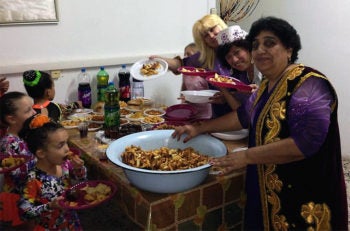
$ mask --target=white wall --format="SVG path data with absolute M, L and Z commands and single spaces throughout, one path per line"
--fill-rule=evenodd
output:
M 76 86 L 74 82 L 81 66 L 88 66 L 88 70 L 92 75 L 96 75 L 99 65 L 105 65 L 110 74 L 114 76 L 122 63 L 132 63 L 138 58 L 153 54 L 166 54 L 170 56 L 177 54 L 182 54 L 183 47 L 192 39 L 191 29 L 194 22 L 208 12 L 210 8 L 215 6 L 215 0 L 178 0 L 170 1 L 154 0 L 150 1 L 104 0 L 102 5 L 101 1 L 74 0 L 76 1 L 60 1 L 60 23 L 56 26 L 48 25 L 32 26 L 0 27 L 0 73 L 12 73 L 6 75 L 10 78 L 11 84 L 10 90 L 24 90 L 20 75 L 21 69 L 35 68 L 44 70 L 50 70 L 66 66 L 70 69 L 62 70 L 63 77 L 56 81 L 57 96 L 55 100 L 59 102 L 66 102 L 66 95 L 71 95 L 70 99 L 76 98 Z M 346 142 L 350 137 L 350 118 L 346 115 L 350 114 L 350 105 L 347 101 L 350 97 L 349 89 L 350 81 L 347 76 L 350 71 L 350 66 L 347 59 L 350 55 L 350 46 L 346 46 L 350 33 L 349 27 L 346 22 L 350 21 L 350 16 L 347 12 L 350 8 L 350 1 L 346 0 L 331 1 L 323 0 L 297 0 L 291 1 L 265 0 L 260 2 L 254 13 L 248 18 L 238 23 L 248 31 L 252 22 L 261 16 L 274 15 L 288 20 L 298 31 L 301 37 L 303 47 L 298 60 L 319 70 L 329 77 L 338 94 L 339 100 L 339 117 L 343 156 L 350 158 L 350 142 Z M 145 96 L 150 97 L 158 97 L 160 92 L 165 96 L 164 103 L 169 104 L 178 103 L 176 99 L 179 93 L 181 77 L 170 73 L 157 80 L 145 82 Z M 151 38 L 147 39 L 136 37 L 138 29 L 145 33 L 144 26 L 151 21 L 146 18 L 152 18 L 151 22 L 156 24 L 156 34 L 150 33 Z M 127 3 L 136 1 L 136 7 L 133 12 L 128 11 L 121 14 L 129 19 L 125 22 L 118 21 L 118 16 Z M 104 42 L 111 42 L 115 40 L 115 44 L 124 44 L 116 49 L 111 45 L 105 47 Z M 144 1 L 150 3 L 151 10 L 137 5 Z M 72 58 L 60 52 L 62 49 L 72 51 Z M 92 43 L 83 47 L 85 38 L 91 36 Z M 82 47 L 72 46 L 71 41 L 77 43 L 82 42 Z M 120 30 L 128 32 L 129 36 L 121 37 Z M 45 63 L 50 63 L 49 67 L 45 69 Z M 46 57 L 48 53 L 53 55 L 49 58 Z M 38 52 L 33 58 L 32 52 Z M 84 53 L 84 57 L 79 56 Z
M 348 101 L 350 98 L 350 90 L 349 92 L 350 80 L 349 76 L 350 70 L 350 66 L 348 62 L 350 55 L 350 46 L 347 45 L 350 35 L 350 28 L 348 23 L 350 20 L 350 15 L 348 11 L 350 8 L 350 1 L 346 0 L 329 1 L 325 0 L 310 0 L 306 1 L 302 0 L 285 1 L 273 0 L 265 0 L 260 2 L 253 15 L 240 23 L 245 29 L 249 30 L 251 23 L 256 19 L 262 16 L 275 16 L 283 18 L 289 21 L 296 29 L 300 34 L 302 45 L 302 49 L 299 55 L 299 62 L 317 69 L 326 75 L 330 80 L 337 92 L 339 101 L 338 116 L 340 127 L 343 157 L 350 158 L 350 142 L 348 142 L 350 135 L 350 104 Z

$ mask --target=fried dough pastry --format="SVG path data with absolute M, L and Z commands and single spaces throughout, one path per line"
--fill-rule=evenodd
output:
M 158 62 L 154 62 L 147 64 L 143 64 L 143 65 L 140 71 L 141 74 L 147 76 L 155 75 L 159 73 L 158 70 L 159 68 L 160 70 L 161 64 Z

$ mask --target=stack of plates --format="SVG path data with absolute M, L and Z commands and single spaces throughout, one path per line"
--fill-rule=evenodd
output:
M 248 129 L 242 129 L 242 130 L 226 132 L 216 133 L 214 133 L 210 134 L 220 139 L 225 140 L 239 140 L 247 137 L 249 133 Z
M 166 109 L 166 112 L 164 116 L 165 120 L 170 121 L 190 121 L 196 119 L 197 110 L 192 106 L 189 104 L 178 104 L 171 106 Z

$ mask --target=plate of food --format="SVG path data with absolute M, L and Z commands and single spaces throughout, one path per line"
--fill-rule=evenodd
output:
M 141 112 L 143 111 L 137 111 L 139 112 L 135 112 L 126 116 L 125 118 L 129 120 L 130 121 L 140 121 L 145 117 L 143 113 Z
M 59 123 L 67 129 L 70 129 L 77 128 L 78 124 L 82 121 L 76 120 L 64 120 Z
M 73 114 L 69 116 L 68 115 L 68 119 L 72 120 L 76 120 L 82 122 L 86 121 L 90 121 L 92 117 L 93 116 L 89 113 L 75 113 Z
M 240 91 L 251 92 L 252 90 L 252 88 L 244 83 L 237 79 L 232 77 L 215 74 L 216 75 L 213 75 L 206 77 L 206 80 L 211 84 L 217 87 L 230 88 L 236 89 Z
M 0 154 L 0 173 L 6 173 L 14 170 L 20 167 L 24 164 L 34 158 L 32 157 L 34 156 L 24 155 L 16 155 Z
M 138 97 L 140 98 L 135 98 L 130 100 L 127 104 L 130 105 L 137 106 L 144 105 L 148 106 L 152 104 L 153 102 L 153 100 L 149 98 L 143 97 Z
M 100 123 L 96 123 L 92 122 L 93 123 L 89 123 L 88 127 L 88 131 L 96 131 L 102 128 L 103 127 Z
M 154 125 L 164 122 L 164 118 L 163 118 L 159 116 L 146 116 L 148 117 L 144 117 L 141 121 L 142 123 L 147 124 Z
M 104 122 L 104 114 L 100 113 L 95 113 L 91 115 L 91 119 L 90 122 L 99 124 L 103 124 Z
M 209 71 L 204 68 L 194 67 L 186 66 L 182 66 L 178 68 L 177 71 L 185 75 L 190 76 L 197 76 L 206 77 L 210 75 L 213 75 L 217 72 L 211 71 Z
M 109 200 L 113 197 L 116 192 L 117 188 L 115 184 L 109 181 L 99 180 L 90 180 L 92 181 L 87 181 L 79 183 L 75 185 L 64 191 L 62 200 L 59 200 L 59 205 L 66 209 L 79 210 L 95 207 L 100 204 Z
M 165 122 L 158 124 L 157 124 L 151 129 L 156 130 L 167 130 L 171 129 L 170 130 L 174 129 L 178 126 L 182 126 L 186 124 L 186 123 L 174 121 L 165 121 Z
M 120 108 L 120 117 L 126 117 L 124 116 L 128 115 L 132 113 L 132 111 L 126 108 Z
M 146 58 L 148 59 L 143 59 L 138 61 L 133 64 L 130 70 L 131 75 L 136 79 L 142 81 L 155 79 L 160 77 L 166 73 L 168 69 L 168 65 L 166 61 L 158 58 L 150 59 Z
M 147 116 L 159 116 L 157 117 L 165 115 L 165 111 L 163 109 L 157 108 L 150 108 L 145 110 L 144 111 L 144 115 Z

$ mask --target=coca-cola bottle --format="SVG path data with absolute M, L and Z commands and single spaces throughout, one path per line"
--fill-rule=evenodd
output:
M 126 65 L 122 65 L 122 68 L 118 71 L 119 82 L 120 100 L 126 102 L 128 102 L 129 101 L 131 97 L 130 78 L 130 73 L 128 69 L 127 70 Z

